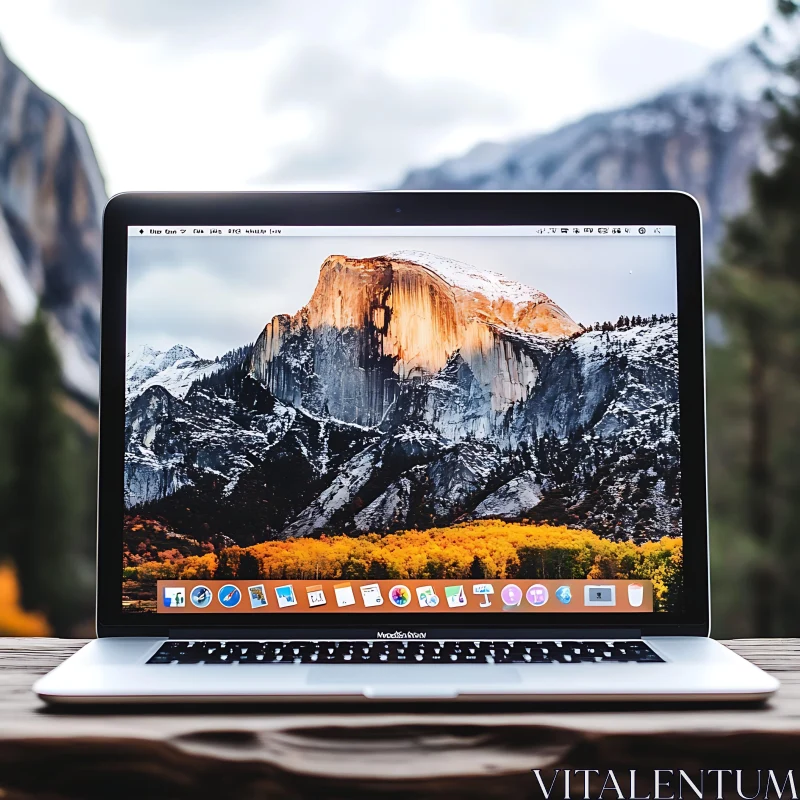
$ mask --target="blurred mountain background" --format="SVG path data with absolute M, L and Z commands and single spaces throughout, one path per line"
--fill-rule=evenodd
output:
M 35 86 L 0 50 L 0 502 L 3 523 L 0 529 L 0 596 L 6 595 L 0 622 L 10 632 L 72 632 L 92 615 L 95 458 L 96 451 L 101 267 L 101 215 L 106 199 L 103 181 L 84 125 L 59 103 Z
M 800 323 L 800 118 L 795 57 L 800 46 L 794 2 L 780 0 L 777 12 L 762 31 L 697 74 L 639 100 L 593 113 L 545 131 L 481 143 L 431 166 L 409 169 L 398 185 L 405 189 L 678 189 L 697 196 L 704 214 L 708 313 L 708 385 L 714 635 L 798 635 L 794 577 L 800 566 L 800 539 L 793 530 L 800 499 Z M 0 633 L 74 635 L 90 631 L 93 602 L 94 510 L 97 383 L 99 340 L 101 215 L 107 191 L 83 122 L 37 86 L 0 50 L 0 520 Z M 380 175 L 367 186 L 375 115 L 359 129 L 343 102 L 363 103 L 356 89 L 367 82 L 382 85 L 377 77 L 351 70 L 337 85 L 344 116 L 328 119 L 329 136 L 350 136 L 364 153 L 349 169 L 365 189 L 388 184 Z M 282 170 L 267 171 L 256 186 L 314 185 L 315 173 L 323 184 L 335 155 L 300 153 Z M 400 175 L 414 157 L 398 144 L 381 155 L 395 159 L 394 172 Z M 444 84 L 430 101 L 447 110 L 457 92 Z M 477 92 L 474 99 L 478 115 L 503 114 Z M 318 86 L 325 62 L 309 59 L 312 86 Z M 90 23 L 91 0 L 67 4 Z M 385 114 L 394 98 L 402 106 L 402 90 L 390 84 Z M 131 18 L 122 14 L 114 21 L 139 34 Z M 272 91 L 271 100 L 279 107 L 281 92 Z
M 550 132 L 502 143 L 482 142 L 462 157 L 452 158 L 434 166 L 410 171 L 399 186 L 403 189 L 477 189 L 598 190 L 665 189 L 690 192 L 702 207 L 707 259 L 714 263 L 726 220 L 746 209 L 749 202 L 749 180 L 753 169 L 769 157 L 765 141 L 765 125 L 774 113 L 773 105 L 765 98 L 765 91 L 783 79 L 781 47 L 766 30 L 750 42 L 716 62 L 696 78 L 687 80 L 632 105 L 592 114 Z

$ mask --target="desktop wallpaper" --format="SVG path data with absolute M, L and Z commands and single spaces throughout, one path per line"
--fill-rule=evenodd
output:
M 279 579 L 286 580 L 505 578 L 641 579 L 653 581 L 655 609 L 679 610 L 682 596 L 682 568 L 676 302 L 674 239 L 664 238 L 400 237 L 142 238 L 129 239 L 123 557 L 123 608 L 129 612 L 155 611 L 157 580 Z

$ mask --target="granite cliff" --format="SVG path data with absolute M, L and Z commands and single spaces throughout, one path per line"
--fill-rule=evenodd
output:
M 401 387 L 406 381 L 427 379 L 443 369 L 457 352 L 498 413 L 525 397 L 536 379 L 537 363 L 517 341 L 513 334 L 531 334 L 551 340 L 577 333 L 581 328 L 546 295 L 495 273 L 478 272 L 466 265 L 426 253 L 402 251 L 375 258 L 353 259 L 338 255 L 330 256 L 322 265 L 317 285 L 309 304 L 291 317 L 282 314 L 268 323 L 256 342 L 253 355 L 253 374 L 281 400 L 317 413 L 369 427 L 379 424 L 397 401 Z

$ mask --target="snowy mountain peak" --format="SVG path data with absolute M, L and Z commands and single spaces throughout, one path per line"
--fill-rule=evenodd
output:
M 151 367 L 157 372 L 173 364 L 180 359 L 198 359 L 197 354 L 190 348 L 184 345 L 177 344 L 165 351 L 157 349 L 147 344 L 143 344 L 133 349 L 127 353 L 126 361 L 127 365 L 126 371 L 140 367 Z
M 145 343 L 128 352 L 126 370 L 126 394 L 129 400 L 155 385 L 162 386 L 174 396 L 180 398 L 184 397 L 195 380 L 220 368 L 219 363 L 202 359 L 188 346 L 177 344 L 165 351 L 159 350 Z
M 696 76 L 624 106 L 590 114 L 548 132 L 536 133 L 505 142 L 478 145 L 464 155 L 430 167 L 411 170 L 398 188 L 409 190 L 446 189 L 626 190 L 655 189 L 687 191 L 697 198 L 702 208 L 707 261 L 713 263 L 727 220 L 742 212 L 749 203 L 749 178 L 754 167 L 770 164 L 770 154 L 764 139 L 765 126 L 774 118 L 774 106 L 763 99 L 767 89 L 780 96 L 793 95 L 797 84 L 786 76 L 785 67 L 795 57 L 800 46 L 800 15 L 790 20 L 777 15 L 756 37 L 714 62 Z
M 164 353 L 160 361 L 164 366 L 172 364 L 181 359 L 197 359 L 199 358 L 195 352 L 190 348 L 184 345 L 176 344 Z
M 463 262 L 423 251 L 409 250 L 393 251 L 385 256 L 392 260 L 407 261 L 422 266 L 438 275 L 451 286 L 482 295 L 491 301 L 507 300 L 515 306 L 532 303 L 548 302 L 549 298 L 544 293 L 508 278 L 497 272 L 486 270 L 480 270 Z

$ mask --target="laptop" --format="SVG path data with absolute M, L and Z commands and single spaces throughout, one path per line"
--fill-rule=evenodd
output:
M 710 638 L 705 453 L 701 219 L 695 199 L 675 192 L 442 192 L 124 194 L 111 199 L 104 218 L 97 637 L 34 686 L 39 697 L 54 703 L 298 700 L 755 700 L 770 696 L 778 682 Z

